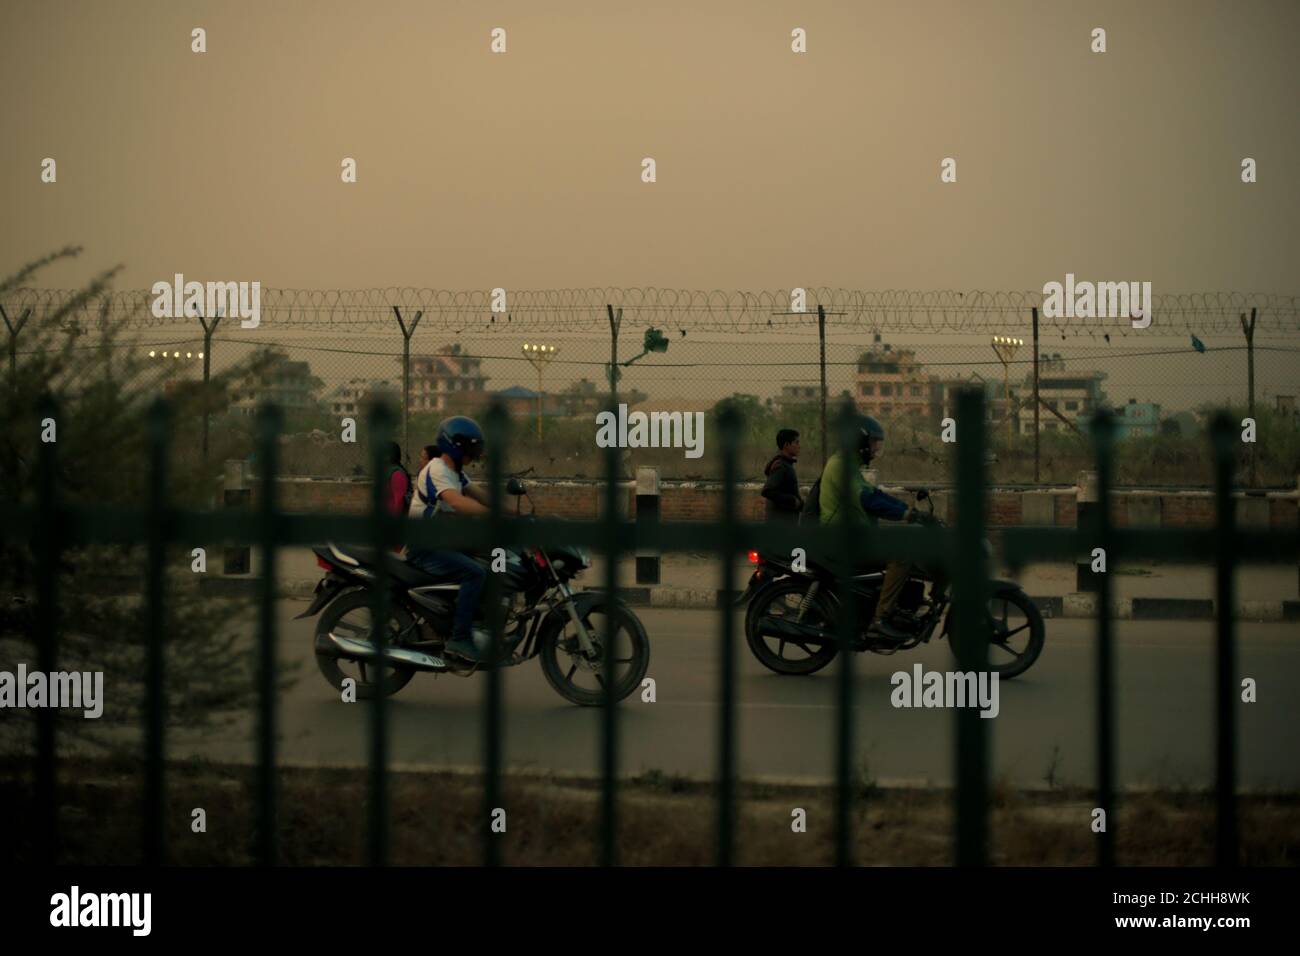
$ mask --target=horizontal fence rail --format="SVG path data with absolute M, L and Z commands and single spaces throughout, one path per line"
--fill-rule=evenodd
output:
M 38 564 L 34 634 L 39 665 L 49 674 L 57 670 L 59 553 L 89 543 L 147 544 L 147 627 L 146 765 L 142 850 L 148 864 L 164 863 L 165 778 L 166 582 L 163 565 L 167 544 L 200 540 L 256 545 L 263 558 L 257 637 L 257 862 L 278 863 L 275 554 L 281 547 L 333 541 L 374 545 L 383 562 L 400 560 L 387 549 L 399 544 L 481 550 L 519 545 L 586 544 L 607 555 L 605 588 L 617 595 L 619 557 L 638 548 L 694 551 L 711 538 L 723 564 L 723 595 L 734 593 L 733 557 L 745 547 L 784 552 L 797 546 L 828 557 L 843 589 L 861 559 L 901 558 L 946 569 L 953 584 L 954 641 L 959 663 L 966 672 L 987 668 L 989 575 L 984 545 L 986 480 L 984 398 L 980 392 L 963 392 L 958 405 L 957 518 L 955 529 L 885 527 L 866 536 L 850 527 L 757 525 L 736 520 L 738 415 L 722 417 L 725 500 L 717 522 L 630 522 L 619 518 L 616 448 L 606 449 L 605 513 L 600 521 L 514 520 L 504 510 L 502 479 L 507 472 L 510 418 L 498 404 L 488 416 L 490 511 L 486 521 L 446 516 L 423 522 L 398 519 L 386 513 L 384 451 L 397 419 L 383 406 L 369 418 L 372 494 L 370 515 L 283 514 L 276 498 L 279 411 L 266 407 L 258 418 L 261 500 L 251 513 L 218 514 L 177 508 L 168 498 L 166 463 L 173 435 L 166 402 L 156 403 L 150 419 L 150 497 L 144 509 L 100 509 L 61 500 L 56 443 L 41 444 L 35 506 L 0 505 L 5 536 L 31 539 Z M 1233 571 L 1242 562 L 1295 561 L 1300 555 L 1300 537 L 1293 531 L 1240 531 L 1234 522 L 1232 491 L 1234 424 L 1221 416 L 1212 427 L 1219 521 L 1215 529 L 1133 531 L 1109 526 L 1111 422 L 1101 415 L 1093 436 L 1099 479 L 1100 506 L 1076 529 L 1008 529 L 1004 535 L 1005 558 L 1013 566 L 1053 557 L 1070 557 L 1104 544 L 1111 564 L 1131 559 L 1215 560 L 1218 579 L 1216 679 L 1217 859 L 1226 866 L 1236 862 Z M 989 752 L 985 724 L 973 708 L 956 708 L 955 860 L 961 865 L 981 865 L 989 861 L 987 814 Z M 720 601 L 717 862 L 735 863 L 737 689 L 734 611 Z M 852 863 L 852 713 L 854 698 L 852 643 L 862 624 L 850 599 L 837 621 L 841 646 L 835 721 L 835 861 Z M 1108 585 L 1103 584 L 1097 624 L 1097 795 L 1100 807 L 1111 809 L 1114 786 L 1114 668 Z M 606 654 L 606 704 L 600 716 L 602 783 L 598 858 L 607 865 L 617 864 L 619 726 L 612 654 Z M 381 692 L 370 703 L 369 859 L 375 865 L 390 858 L 387 705 Z M 502 695 L 500 670 L 490 668 L 484 698 L 484 862 L 501 861 L 488 822 L 501 797 Z M 53 711 L 37 713 L 36 766 L 37 824 L 48 861 L 58 860 L 58 800 Z M 388 590 L 372 588 L 375 644 L 387 642 Z M 486 597 L 493 643 L 501 645 L 504 619 L 492 584 Z M 845 417 L 836 430 L 846 472 L 855 445 Z M 1110 825 L 1098 845 L 1098 864 L 1114 863 L 1114 832 Z M 606 646 L 614 644 L 614 615 L 607 615 Z M 58 416 L 58 408 L 46 403 L 36 419 Z M 844 480 L 845 506 L 853 482 Z

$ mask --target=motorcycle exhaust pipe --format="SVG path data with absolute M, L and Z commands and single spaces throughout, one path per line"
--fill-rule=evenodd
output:
M 409 648 L 395 647 L 387 647 L 383 656 L 383 664 L 390 666 L 401 666 L 420 671 L 443 672 L 450 668 L 442 658 Z M 381 661 L 378 649 L 373 643 L 340 636 L 332 632 L 327 635 L 329 644 L 338 651 L 340 656 L 349 659 L 363 661 L 368 663 Z

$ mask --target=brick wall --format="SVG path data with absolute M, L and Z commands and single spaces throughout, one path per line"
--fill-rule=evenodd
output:
M 348 514 L 364 513 L 369 507 L 370 486 L 365 481 L 285 479 L 279 485 L 281 508 L 295 512 L 317 511 Z M 529 492 L 539 514 L 576 519 L 598 518 L 603 506 L 601 487 L 596 481 L 564 480 L 549 481 L 535 480 L 529 483 Z M 670 521 L 715 520 L 721 516 L 722 492 L 719 485 L 688 482 L 663 482 L 660 515 Z M 1169 493 L 1161 496 L 1161 522 L 1164 527 L 1212 527 L 1214 523 L 1214 502 L 1212 493 Z M 1019 526 L 1023 516 L 1022 494 L 1018 491 L 994 490 L 988 498 L 987 511 L 991 527 Z M 1300 518 L 1296 496 L 1268 498 L 1268 514 L 1271 528 L 1295 529 Z M 739 520 L 762 521 L 765 505 L 755 482 L 738 487 L 736 500 Z M 1057 527 L 1074 527 L 1076 519 L 1076 495 L 1063 489 L 1054 495 L 1054 510 Z M 1127 493 L 1116 493 L 1111 518 L 1117 528 L 1128 525 Z M 620 502 L 626 516 L 634 513 L 635 483 L 627 480 L 620 489 Z M 911 500 L 904 492 L 886 487 L 906 500 Z M 508 507 L 513 512 L 513 503 L 507 498 Z M 950 519 L 955 519 L 955 507 Z

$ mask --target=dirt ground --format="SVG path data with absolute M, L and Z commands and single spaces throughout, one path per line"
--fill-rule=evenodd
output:
M 179 762 L 168 767 L 168 861 L 185 865 L 250 866 L 256 813 L 253 768 Z M 598 782 L 540 777 L 506 777 L 502 783 L 505 832 L 494 834 L 503 864 L 523 866 L 585 866 L 597 863 L 601 796 Z M 452 772 L 394 772 L 390 776 L 392 861 L 399 865 L 479 866 L 483 851 L 481 778 Z M 715 787 L 651 772 L 619 786 L 619 863 L 634 866 L 694 866 L 714 863 L 718 814 Z M 367 860 L 367 770 L 291 768 L 280 773 L 280 851 L 283 864 L 313 866 L 364 864 Z M 140 860 L 140 765 L 84 760 L 60 765 L 62 862 L 86 864 L 134 863 Z M 989 805 L 991 863 L 1009 866 L 1088 866 L 1096 862 L 1091 803 L 1086 792 L 1055 791 L 1028 793 L 994 786 Z M 737 863 L 756 866 L 822 866 L 834 860 L 833 793 L 825 788 L 741 784 L 738 791 Z M 952 862 L 953 796 L 942 790 L 881 790 L 864 783 L 854 791 L 853 861 L 860 865 L 944 866 Z M 1212 794 L 1163 792 L 1124 796 L 1116 810 L 1117 861 L 1123 865 L 1212 866 L 1215 814 Z M 1249 865 L 1288 866 L 1300 864 L 1300 794 L 1238 797 L 1242 863 Z M 29 766 L 12 762 L 0 768 L 0 804 L 9 808 L 0 825 L 10 863 L 37 863 Z M 196 807 L 204 811 L 207 832 L 193 832 Z

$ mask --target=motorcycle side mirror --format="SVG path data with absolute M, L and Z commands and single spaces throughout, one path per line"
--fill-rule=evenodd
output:
M 507 493 L 516 496 L 520 496 L 526 494 L 526 489 L 523 483 L 518 478 L 510 478 L 507 483 L 506 488 Z

